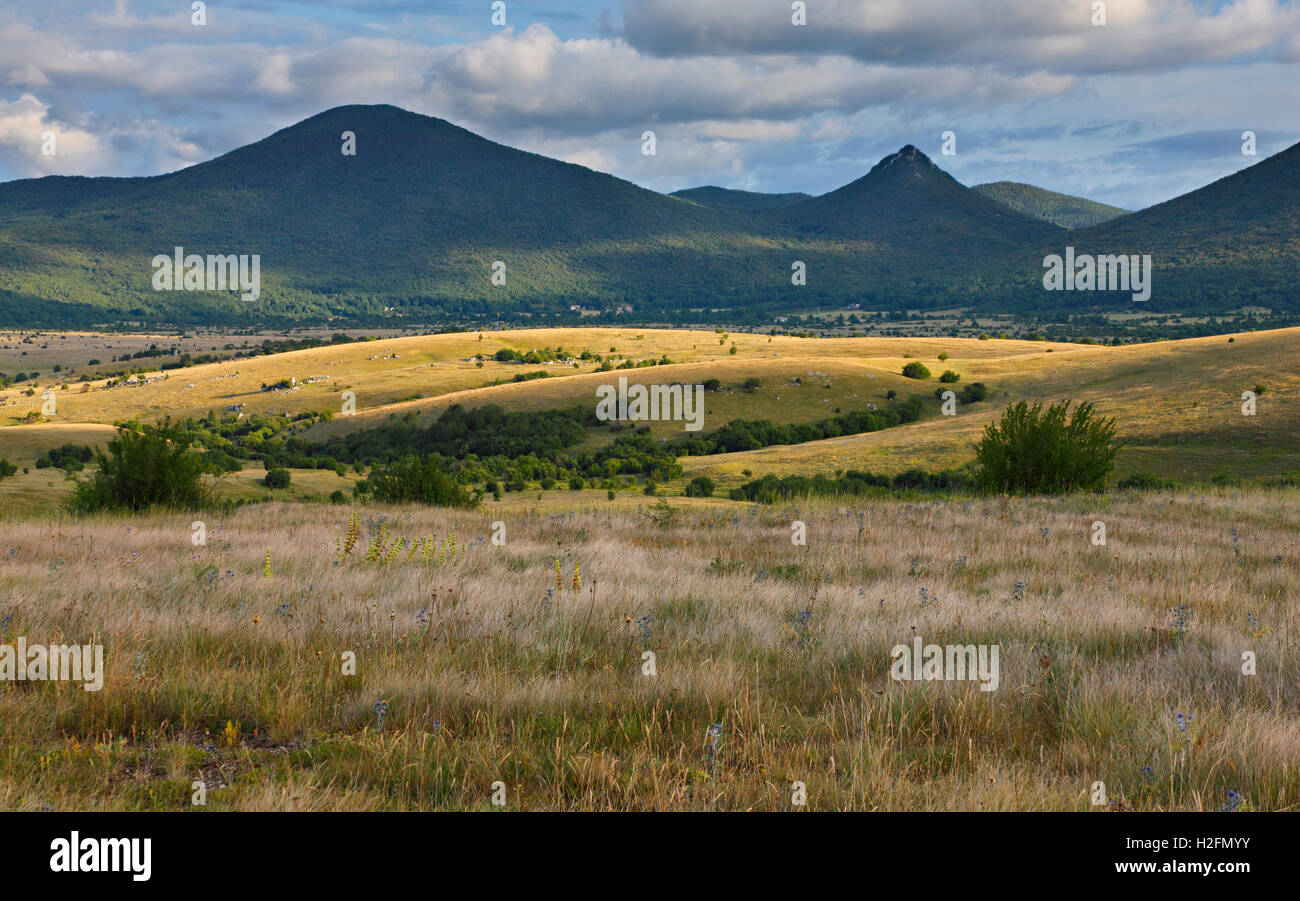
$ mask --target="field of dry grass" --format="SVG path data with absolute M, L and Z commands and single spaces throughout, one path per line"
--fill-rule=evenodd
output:
M 854 468 L 890 474 L 914 467 L 933 470 L 964 465 L 981 430 L 1010 401 L 1092 400 L 1103 415 L 1115 417 L 1124 446 L 1117 459 L 1117 477 L 1141 470 L 1179 479 L 1205 479 L 1219 472 L 1245 478 L 1300 472 L 1300 375 L 1293 364 L 1300 350 L 1300 328 L 1114 347 L 1025 341 L 946 338 L 810 338 L 689 331 L 590 328 L 469 333 L 397 337 L 192 367 L 170 373 L 170 378 L 136 386 L 55 389 L 58 413 L 48 422 L 18 425 L 29 412 L 39 410 L 48 379 L 29 397 L 22 382 L 0 393 L 0 457 L 28 467 L 47 449 L 66 442 L 102 445 L 116 420 L 195 416 L 243 403 L 248 412 L 340 411 L 342 391 L 355 392 L 357 413 L 314 426 L 306 435 L 313 439 L 380 424 L 393 414 L 415 413 L 426 424 L 453 403 L 536 410 L 595 403 L 595 388 L 625 374 L 633 384 L 720 379 L 725 389 L 706 398 L 705 429 L 714 429 L 735 418 L 806 422 L 884 402 L 887 391 L 930 397 L 937 383 L 906 380 L 899 373 L 906 362 L 923 361 L 936 376 L 946 368 L 961 373 L 961 385 L 980 380 L 992 389 L 987 402 L 962 407 L 956 417 L 931 416 L 905 427 L 823 441 L 683 461 L 688 477 L 705 473 L 727 489 L 754 475 L 827 474 Z M 597 373 L 595 364 L 527 366 L 489 361 L 480 368 L 470 358 L 506 347 L 521 351 L 555 346 L 639 360 L 668 356 L 675 365 Z M 34 470 L 0 482 L 0 501 L 38 510 L 40 492 L 67 490 Z M 1241 415 L 1241 393 L 1264 385 L 1255 417 Z M 263 392 L 260 386 L 288 378 L 319 380 L 290 391 Z M 681 423 L 651 423 L 655 438 L 680 437 Z M 552 378 L 513 383 L 514 374 L 545 370 Z M 745 393 L 738 386 L 751 376 L 763 379 L 760 390 Z
M 186 809 L 196 780 L 206 783 L 209 809 L 486 809 L 498 780 L 512 809 L 788 810 L 793 781 L 806 783 L 809 809 L 1089 809 L 1093 783 L 1104 782 L 1110 805 L 1139 810 L 1218 810 L 1235 790 L 1249 809 L 1294 809 L 1300 802 L 1300 674 L 1293 643 L 1300 572 L 1300 491 L 1216 491 L 1043 499 L 805 504 L 795 509 L 673 499 L 674 514 L 602 506 L 574 494 L 567 513 L 522 509 L 480 512 L 289 504 L 248 506 L 228 515 L 8 519 L 0 522 L 0 629 L 4 642 L 103 642 L 107 673 L 101 692 L 53 682 L 0 684 L 0 807 L 39 810 Z M 933 643 L 999 645 L 1002 680 L 992 693 L 967 682 L 893 682 L 889 649 L 916 636 Z M 404 545 L 366 560 L 371 540 L 405 538 Z M 338 552 L 355 512 L 360 531 L 351 554 Z M 191 544 L 192 519 L 206 519 L 206 545 Z M 792 545 L 792 521 L 807 523 L 807 546 Z M 1256 653 L 1257 675 L 1241 674 L 1243 651 Z M 1107 545 L 1090 542 L 1096 520 L 1107 524 Z M 654 652 L 658 675 L 643 675 L 643 652 Z M 356 675 L 342 675 L 343 653 L 356 654 Z M 495 517 L 504 521 L 504 545 L 491 542 Z

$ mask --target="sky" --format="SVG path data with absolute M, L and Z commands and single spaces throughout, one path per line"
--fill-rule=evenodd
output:
M 331 107 L 354 103 L 387 103 L 454 122 L 495 141 L 607 172 L 660 192 L 709 184 L 756 191 L 824 193 L 862 176 L 884 156 L 913 143 L 961 182 L 1020 181 L 1133 209 L 1159 204 L 1300 142 L 1300 0 L 1104 0 L 1104 25 L 1094 0 L 803 0 L 803 25 L 791 0 L 582 0 L 566 3 L 504 1 L 504 25 L 489 0 L 212 0 L 202 7 L 202 24 L 190 0 L 0 0 L 0 181 L 48 174 L 134 176 L 164 173 L 213 158 Z M 646 130 L 655 132 L 655 155 L 641 152 Z M 1254 133 L 1256 156 L 1242 153 L 1245 131 Z

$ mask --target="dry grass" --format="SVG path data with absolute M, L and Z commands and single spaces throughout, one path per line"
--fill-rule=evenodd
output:
M 207 520 L 207 546 L 191 546 L 189 515 L 0 522 L 0 619 L 5 642 L 104 642 L 107 674 L 102 692 L 56 683 L 0 683 L 0 807 L 35 809 L 174 809 L 188 806 L 192 780 L 208 784 L 210 809 L 485 809 L 495 780 L 506 782 L 510 807 L 532 809 L 788 809 L 792 781 L 806 782 L 811 809 L 1088 809 L 1091 783 L 1104 780 L 1111 800 L 1134 809 L 1218 809 L 1232 788 L 1254 809 L 1290 809 L 1300 803 L 1300 674 L 1292 647 L 1300 573 L 1300 492 L 1254 490 L 1197 494 L 804 505 L 799 510 L 677 501 L 679 521 L 663 529 L 641 510 L 572 506 L 569 514 L 364 508 L 357 549 L 334 565 L 351 509 L 316 505 L 256 505 Z M 1001 646 L 1001 688 L 988 694 L 969 683 L 893 683 L 888 649 L 916 633 L 927 641 Z M 458 537 L 457 559 L 365 561 L 368 533 L 383 526 L 394 536 Z M 1108 524 L 1109 546 L 1092 546 L 1088 528 L 1097 518 Z M 1172 607 L 1191 606 L 1186 635 L 1170 629 Z M 791 520 L 807 522 L 808 546 L 791 545 Z M 1240 675 L 1242 650 L 1258 654 L 1258 676 Z M 640 674 L 644 649 L 657 654 L 658 677 Z M 506 545 L 491 544 L 491 519 L 506 520 Z M 357 675 L 340 675 L 342 652 L 356 652 Z M 706 735 L 713 723 L 723 727 L 714 762 Z M 572 590 L 573 565 L 580 562 L 581 590 Z

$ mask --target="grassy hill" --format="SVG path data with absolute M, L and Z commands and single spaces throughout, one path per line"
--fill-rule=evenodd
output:
M 112 421 L 194 417 L 240 404 L 244 413 L 340 412 L 342 391 L 355 392 L 357 413 L 315 425 L 305 434 L 314 441 L 386 423 L 390 417 L 412 413 L 426 426 L 452 403 L 532 411 L 594 405 L 597 387 L 625 375 L 631 384 L 720 380 L 723 389 L 705 396 L 705 430 L 715 429 L 734 419 L 767 419 L 784 424 L 811 423 L 872 404 L 885 407 L 887 392 L 931 398 L 937 382 L 904 379 L 899 373 L 906 362 L 920 361 L 936 372 L 951 368 L 963 377 L 956 387 L 980 380 L 991 388 L 987 401 L 963 407 L 955 418 L 928 413 L 918 422 L 878 432 L 716 456 L 681 458 L 687 477 L 704 473 L 728 488 L 762 474 L 826 474 L 857 468 L 890 475 L 914 467 L 935 471 L 960 466 L 973 458 L 971 447 L 985 425 L 1010 401 L 1088 400 L 1117 420 L 1124 445 L 1118 458 L 1117 476 L 1143 470 L 1181 479 L 1204 479 L 1222 472 L 1248 478 L 1300 472 L 1300 378 L 1293 365 L 1300 348 L 1300 328 L 1117 347 L 1008 340 L 893 338 L 828 339 L 627 329 L 564 329 L 416 336 L 324 347 L 176 370 L 165 380 L 109 388 L 100 380 L 88 392 L 55 390 L 59 413 L 50 422 L 19 424 L 30 411 L 39 411 L 47 380 L 30 397 L 16 387 L 0 392 L 0 457 L 30 468 L 48 449 L 65 443 L 98 444 L 110 438 Z M 506 348 L 523 352 L 558 345 L 575 354 L 587 349 L 622 360 L 672 359 L 672 365 L 601 372 L 590 362 L 572 366 L 486 362 L 480 368 L 470 358 Z M 0 498 L 26 508 L 49 508 L 68 487 L 56 471 L 31 469 L 0 482 Z M 329 473 L 294 488 L 325 495 L 344 484 Z M 681 422 L 649 423 L 651 437 L 668 440 L 683 437 Z M 1240 394 L 1263 384 L 1256 417 L 1240 414 Z M 584 445 L 591 448 L 614 440 L 607 428 L 592 428 Z M 299 384 L 291 390 L 263 391 L 260 386 L 293 377 Z M 515 374 L 548 371 L 550 378 L 515 383 Z M 251 485 L 260 472 L 244 477 L 251 490 L 265 497 L 266 489 Z M 741 387 L 749 377 L 761 380 L 756 391 Z
M 1127 210 L 1083 198 L 1058 193 L 1031 185 L 1006 181 L 974 185 L 972 189 L 1018 212 L 1068 229 L 1080 228 L 1099 224 L 1126 214 Z

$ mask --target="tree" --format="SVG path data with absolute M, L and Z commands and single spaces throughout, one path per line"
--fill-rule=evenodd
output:
M 194 509 L 207 505 L 211 496 L 201 477 L 211 469 L 205 459 L 190 450 L 191 438 L 180 426 L 173 426 L 169 420 L 155 426 L 133 423 L 120 426 L 118 435 L 107 443 L 107 453 L 97 453 L 99 468 L 92 478 L 78 484 L 69 502 L 73 510 L 84 512 L 117 509 L 138 511 L 153 507 L 173 509 Z
M 268 470 L 264 478 L 264 484 L 271 489 L 283 489 L 288 487 L 291 479 L 289 471 L 279 467 Z
M 697 476 L 690 481 L 685 490 L 685 495 L 689 497 L 712 497 L 715 490 L 715 483 L 707 477 L 703 476 Z
M 1115 420 L 1096 416 L 1092 403 L 1082 403 L 1069 414 L 1070 400 L 1044 408 L 1039 403 L 1031 407 L 1023 401 L 1006 408 L 999 423 L 987 425 L 983 438 L 975 445 L 977 460 L 982 466 L 979 476 L 981 485 L 988 490 L 1009 493 L 1057 493 L 1081 489 L 1100 489 L 1113 468 L 1118 445 L 1114 440 Z
M 902 370 L 902 375 L 908 378 L 922 380 L 929 379 L 931 374 L 926 366 L 918 361 L 914 361 L 905 365 Z
M 472 508 L 478 504 L 478 496 L 472 496 L 442 468 L 440 459 L 434 455 L 423 460 L 407 459 L 372 470 L 366 481 L 368 489 L 375 499 L 382 502 L 401 503 L 417 502 L 433 505 Z

